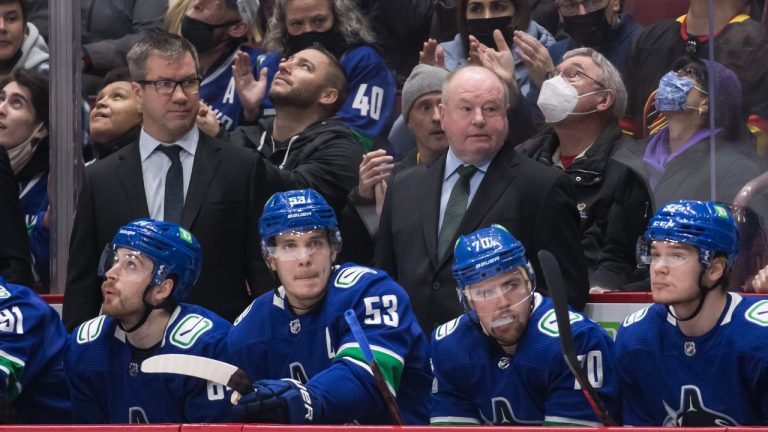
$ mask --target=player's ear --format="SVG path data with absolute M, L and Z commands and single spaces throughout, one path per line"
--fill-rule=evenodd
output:
M 167 277 L 161 284 L 156 287 L 154 296 L 157 301 L 156 304 L 160 303 L 171 296 L 172 291 L 175 286 L 175 279 L 171 277 Z
M 265 260 L 268 267 L 271 271 L 277 271 L 276 266 L 274 261 L 275 259 L 273 256 L 269 255 L 268 255 Z
M 712 283 L 714 283 L 724 276 L 727 266 L 727 259 L 723 256 L 716 256 L 711 262 L 709 266 L 706 271 L 707 278 L 711 280 Z

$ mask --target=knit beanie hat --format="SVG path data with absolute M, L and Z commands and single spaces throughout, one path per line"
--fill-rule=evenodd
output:
M 418 98 L 425 94 L 433 92 L 440 92 L 444 81 L 449 73 L 444 69 L 437 67 L 424 64 L 419 64 L 413 68 L 410 75 L 405 82 L 402 91 L 402 114 L 407 123 L 409 113 L 413 105 Z
M 742 120 L 741 116 L 743 99 L 742 98 L 742 86 L 736 74 L 732 71 L 718 62 L 702 59 L 701 61 L 705 64 L 709 82 L 713 84 L 714 90 L 714 98 L 711 94 L 709 98 L 709 103 L 715 110 L 715 127 L 727 129 L 734 127 Z M 710 89 L 703 89 L 707 91 Z

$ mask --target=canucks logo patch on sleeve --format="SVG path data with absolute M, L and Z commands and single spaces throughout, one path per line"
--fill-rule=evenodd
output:
M 368 273 L 374 274 L 378 273 L 375 270 L 361 266 L 356 266 L 352 267 L 349 267 L 342 270 L 338 273 L 334 282 L 334 285 L 339 288 L 349 288 L 355 285 L 360 280 L 362 276 Z
M 550 310 L 544 314 L 544 315 L 539 321 L 538 325 L 538 329 L 543 333 L 549 336 L 554 337 L 559 337 L 559 329 L 557 323 L 556 315 L 554 310 Z M 569 311 L 569 320 L 571 324 L 582 320 L 585 318 L 583 316 L 575 312 Z
M 631 314 L 625 318 L 622 324 L 623 327 L 627 327 L 632 324 L 640 321 L 646 316 L 650 306 L 649 306 L 642 309 Z
M 11 295 L 11 294 L 4 286 L 0 285 L 0 299 L 5 299 L 10 297 Z
M 435 339 L 440 340 L 449 335 L 458 328 L 461 316 L 439 326 L 435 331 Z
M 77 331 L 76 340 L 78 344 L 82 344 L 90 342 L 98 338 L 103 328 L 103 323 L 106 318 L 105 314 L 92 319 L 81 324 Z
M 213 324 L 212 321 L 202 316 L 195 314 L 189 314 L 183 318 L 179 324 L 174 329 L 170 337 L 170 342 L 174 345 L 184 349 L 191 347 L 197 340 L 200 336 L 212 328 Z
M 761 300 L 750 307 L 745 314 L 745 317 L 748 321 L 763 327 L 768 327 L 768 300 Z

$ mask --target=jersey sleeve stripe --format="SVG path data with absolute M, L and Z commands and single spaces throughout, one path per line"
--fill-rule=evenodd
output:
M 603 423 L 589 421 L 581 419 L 577 419 L 555 416 L 545 416 L 544 421 L 544 426 L 554 426 L 558 425 L 567 426 L 587 426 L 594 427 L 601 426 Z
M 404 365 L 404 360 L 400 355 L 395 352 L 383 347 L 376 345 L 370 345 L 372 351 L 374 351 L 374 357 L 378 358 L 376 354 L 377 352 L 391 357 L 396 360 L 402 365 Z M 359 344 L 355 342 L 343 344 L 339 347 L 338 352 L 341 352 L 350 347 L 359 349 Z
M 399 385 L 402 368 L 398 370 L 392 370 L 391 364 L 387 365 L 383 363 L 381 358 L 374 353 L 377 362 L 382 375 L 393 397 L 397 397 L 397 386 L 392 382 L 393 374 L 396 374 L 397 382 L 396 384 Z M 362 368 L 372 375 L 373 373 L 368 365 L 364 360 L 362 354 L 359 348 L 355 349 L 350 348 L 340 353 L 335 357 L 335 359 L 348 361 Z
M 444 416 L 442 417 L 434 417 L 430 418 L 430 425 L 463 425 L 468 424 L 477 425 L 481 424 L 479 419 L 475 418 L 465 417 Z
M 24 370 L 24 362 L 0 350 L 0 371 L 6 374 L 5 382 L 9 401 L 14 401 L 21 392 L 21 388 L 20 379 Z

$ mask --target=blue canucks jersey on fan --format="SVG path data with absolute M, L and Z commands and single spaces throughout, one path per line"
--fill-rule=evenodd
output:
M 16 413 L 16 420 L 20 423 L 70 423 L 70 398 L 64 366 L 64 358 L 67 341 L 67 334 L 57 312 L 28 287 L 6 283 L 0 276 L 0 390 L 8 399 Z
M 72 392 L 73 419 L 75 423 L 156 423 L 211 422 L 230 420 L 231 405 L 224 386 L 196 378 L 173 374 L 147 374 L 140 371 L 140 362 L 151 356 L 162 354 L 187 354 L 225 360 L 226 340 L 231 324 L 212 312 L 194 305 L 182 304 L 173 311 L 160 345 L 143 351 L 131 347 L 115 319 L 102 315 L 82 324 L 72 332 L 66 365 Z
M 393 393 L 406 424 L 426 424 L 428 420 L 429 391 L 431 378 L 426 340 L 412 311 L 407 293 L 383 271 L 348 263 L 334 268 L 323 304 L 301 316 L 294 315 L 286 303 L 284 290 L 281 286 L 276 293 L 266 293 L 255 300 L 236 321 L 229 338 L 229 349 L 235 364 L 246 371 L 252 381 L 267 379 L 292 378 L 303 382 L 321 402 L 323 415 L 320 423 L 343 423 L 355 420 L 365 424 L 386 424 L 392 421 L 378 391 L 372 374 L 344 318 L 344 312 L 353 307 L 367 337 L 383 375 Z
M 260 52 L 254 48 L 243 45 L 237 50 L 233 51 L 229 57 L 214 69 L 209 71 L 204 75 L 201 83 L 199 95 L 201 100 L 212 108 L 223 128 L 230 131 L 237 127 L 242 107 L 239 97 L 236 92 L 232 71 L 236 51 L 243 51 L 249 54 L 252 68 L 257 78 L 259 73 L 256 64 Z
M 347 77 L 348 83 L 347 99 L 336 115 L 344 125 L 351 128 L 367 138 L 371 139 L 382 134 L 388 125 L 394 107 L 396 92 L 396 85 L 393 76 L 382 57 L 369 45 L 360 45 L 346 51 L 341 58 L 340 62 Z M 278 53 L 270 53 L 262 57 L 261 67 L 268 67 L 268 90 L 278 69 L 282 55 Z M 267 115 L 274 112 L 274 107 L 266 95 L 261 107 Z
M 438 327 L 432 337 L 432 360 L 435 377 L 430 414 L 431 424 L 501 424 L 524 425 L 561 424 L 599 425 L 597 418 L 563 358 L 556 319 L 550 298 L 534 293 L 534 310 L 514 355 L 506 354 L 494 340 L 483 335 L 478 327 L 466 314 Z M 619 409 L 619 386 L 612 367 L 611 354 L 612 341 L 603 329 L 580 313 L 571 312 L 570 316 L 577 355 L 586 364 L 585 371 L 614 419 Z
M 768 300 L 730 293 L 724 310 L 715 327 L 701 337 L 686 337 L 677 326 L 677 321 L 668 313 L 663 305 L 655 304 L 636 312 L 625 319 L 618 332 L 615 348 L 616 368 L 622 383 L 624 421 L 626 425 L 649 426 L 701 426 L 768 425 Z

